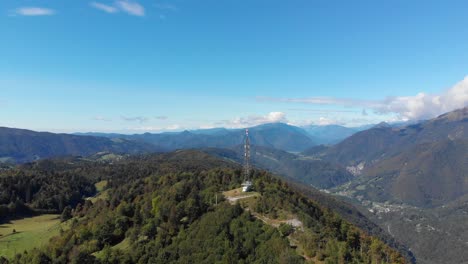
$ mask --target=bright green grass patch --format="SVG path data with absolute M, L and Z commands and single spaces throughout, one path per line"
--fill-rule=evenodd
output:
M 108 200 L 109 196 L 108 190 L 104 190 L 104 191 L 98 193 L 96 196 L 87 198 L 85 199 L 89 199 L 92 203 L 94 203 L 98 200 L 100 199 L 103 200 Z
M 114 249 L 118 249 L 124 251 L 128 250 L 130 248 L 131 244 L 130 243 L 130 239 L 128 238 L 126 238 L 119 243 L 112 247 Z
M 100 181 L 96 183 L 95 182 L 95 187 L 98 192 L 102 192 L 107 186 L 108 182 L 107 180 L 102 180 L 104 181 Z
M 30 250 L 36 247 L 38 248 L 46 244 L 50 238 L 59 234 L 60 228 L 65 229 L 67 225 L 66 223 L 60 223 L 60 215 L 50 214 L 46 215 L 42 215 L 10 221 L 9 223 L 3 224 L 0 225 L 0 256 L 4 256 L 11 259 L 17 253 L 21 253 L 26 250 Z M 12 233 L 14 228 L 17 233 Z
M 107 180 L 105 180 L 95 183 L 95 187 L 97 191 L 97 194 L 93 197 L 85 198 L 87 199 L 94 203 L 98 200 L 100 199 L 105 200 L 109 199 L 107 198 L 109 197 L 107 188 L 108 182 Z
M 130 243 L 130 239 L 128 238 L 126 238 L 119 243 L 113 246 L 111 246 L 111 249 L 116 250 L 126 251 L 130 249 L 131 244 Z M 103 259 L 105 256 L 104 250 L 100 250 L 102 251 L 99 251 L 92 253 L 92 255 L 99 259 Z
M 120 159 L 123 157 L 120 155 L 118 155 L 110 153 L 111 154 L 106 154 L 101 156 L 99 159 L 99 160 L 104 161 L 115 161 Z

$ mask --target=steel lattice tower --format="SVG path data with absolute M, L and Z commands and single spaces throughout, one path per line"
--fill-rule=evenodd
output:
M 244 152 L 244 166 L 243 164 L 244 180 L 246 182 L 250 182 L 250 171 L 251 167 L 250 162 L 250 142 L 248 129 L 246 129 L 245 132 Z

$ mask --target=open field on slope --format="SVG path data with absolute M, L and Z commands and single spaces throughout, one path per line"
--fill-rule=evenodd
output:
M 43 215 L 15 220 L 13 220 L 5 224 L 0 224 L 0 255 L 11 259 L 17 253 L 32 249 L 35 247 L 40 247 L 48 242 L 51 237 L 59 234 L 60 227 L 65 224 L 60 224 L 60 215 L 50 214 Z M 13 233 L 13 229 L 15 229 L 16 233 Z
M 97 192 L 97 193 L 95 196 L 86 198 L 87 199 L 94 203 L 99 199 L 106 200 L 108 199 L 108 189 L 106 189 L 107 187 L 108 181 L 104 180 L 104 181 L 97 182 L 95 185 Z
M 248 200 L 248 198 L 252 198 L 259 197 L 262 195 L 260 193 L 256 192 L 248 191 L 250 192 L 242 192 L 242 188 L 243 187 L 239 188 L 223 192 L 224 197 L 232 204 L 234 204 L 239 201 L 242 200 Z M 246 202 L 248 201 L 243 201 Z

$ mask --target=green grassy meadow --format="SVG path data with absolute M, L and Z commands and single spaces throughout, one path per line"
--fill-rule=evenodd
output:
M 12 258 L 17 253 L 32 249 L 36 247 L 40 247 L 48 242 L 51 237 L 58 235 L 60 231 L 60 227 L 64 228 L 65 223 L 60 223 L 60 215 L 52 214 L 47 214 L 38 216 L 20 219 L 11 221 L 5 224 L 0 224 L 0 256 L 3 256 L 7 258 Z M 17 233 L 12 233 L 14 228 Z

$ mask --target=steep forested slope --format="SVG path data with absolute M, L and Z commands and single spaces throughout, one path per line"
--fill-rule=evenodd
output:
M 365 172 L 365 177 L 369 178 L 374 187 L 369 186 L 366 191 L 366 196 L 373 195 L 372 200 L 381 201 L 393 200 L 421 207 L 430 207 L 443 205 L 464 195 L 468 194 L 468 140 L 445 140 L 432 143 L 426 143 L 415 146 L 389 159 L 382 160 L 367 170 Z
M 254 189 L 261 195 L 242 205 L 238 204 L 233 205 L 222 199 L 220 192 L 241 186 L 241 170 L 235 164 L 217 159 L 204 153 L 193 151 L 181 151 L 173 153 L 130 158 L 116 162 L 108 163 L 73 160 L 62 160 L 34 167 L 20 167 L 16 169 L 36 170 L 38 175 L 50 170 L 58 174 L 68 173 L 85 177 L 91 181 L 108 180 L 107 194 L 96 198 L 94 203 L 89 200 L 76 206 L 72 211 L 71 228 L 52 240 L 47 246 L 17 256 L 12 263 L 47 263 L 51 261 L 55 263 L 265 263 L 303 263 L 309 259 L 331 263 L 404 263 L 404 259 L 396 252 L 375 238 L 369 236 L 331 211 L 321 206 L 266 172 L 258 171 L 253 172 Z M 285 226 L 278 229 L 259 220 L 257 214 L 277 222 L 284 215 L 293 215 L 303 226 L 294 232 L 299 248 L 291 247 L 290 231 L 286 232 Z

